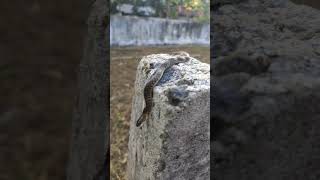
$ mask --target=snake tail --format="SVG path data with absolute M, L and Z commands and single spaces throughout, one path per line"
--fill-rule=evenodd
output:
M 136 126 L 138 127 L 142 125 L 141 124 L 145 121 L 146 121 L 147 117 L 148 117 L 148 113 L 145 111 L 143 111 L 143 112 L 136 122 Z

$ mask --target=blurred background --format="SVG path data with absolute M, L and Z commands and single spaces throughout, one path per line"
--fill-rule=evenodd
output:
M 86 32 L 86 21 L 90 8 L 90 2 L 85 0 L 28 0 L 24 1 L 12 0 L 1 0 L 0 5 L 0 121 L 0 180 L 46 180 L 65 179 L 70 137 L 72 113 L 76 91 L 78 64 L 82 55 L 83 42 Z M 125 179 L 126 158 L 128 131 L 128 124 L 130 116 L 133 86 L 137 64 L 142 56 L 154 53 L 167 53 L 178 50 L 184 50 L 200 60 L 208 63 L 210 53 L 207 44 L 184 44 L 178 45 L 168 44 L 169 40 L 160 46 L 161 41 L 157 41 L 158 45 L 137 46 L 133 43 L 129 46 L 122 46 L 116 45 L 111 48 L 111 77 L 112 129 L 111 133 L 112 141 L 112 179 Z M 157 2 L 163 8 L 152 8 L 156 13 L 148 15 L 150 8 L 132 8 L 137 12 L 137 16 L 146 18 L 146 16 L 185 20 L 191 19 L 201 24 L 206 23 L 208 17 L 200 14 L 208 10 L 195 10 L 202 7 L 196 4 L 197 9 L 188 4 L 194 1 L 136 1 L 112 1 L 112 11 L 113 15 L 131 16 L 136 15 L 120 11 L 121 4 L 143 4 L 137 6 L 149 6 L 153 7 L 152 3 Z M 320 2 L 316 0 L 295 0 L 295 2 L 308 4 L 320 9 Z M 182 2 L 186 2 L 187 4 L 178 4 Z
M 320 9 L 320 2 L 317 0 L 292 0 L 292 2 L 294 2 L 298 4 L 302 4 L 310 6 L 314 8 Z
M 45 0 L 28 0 L 24 1 L 12 0 L 1 0 L 0 5 L 0 88 L 0 180 L 53 180 L 66 178 L 66 164 L 68 156 L 72 114 L 77 83 L 77 70 L 83 50 L 83 42 L 86 32 L 86 21 L 90 8 L 89 2 L 82 0 L 57 0 L 53 1 Z

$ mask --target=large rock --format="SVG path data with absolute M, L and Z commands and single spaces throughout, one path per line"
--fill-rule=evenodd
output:
M 268 180 L 297 179 L 312 180 L 320 179 L 320 173 L 318 169 L 320 162 L 320 120 L 320 30 L 320 12 L 307 6 L 298 6 L 286 0 L 279 1 L 271 0 L 249 0 L 234 4 L 229 4 L 218 6 L 212 14 L 213 23 L 212 60 L 213 67 L 212 78 L 216 84 L 211 95 L 212 101 L 211 117 L 213 137 L 212 142 L 212 155 L 214 162 L 211 175 L 213 179 L 220 180 Z
M 154 95 L 153 99 L 154 103 L 151 118 L 144 122 L 139 129 L 135 124 L 137 119 L 142 112 L 144 106 L 144 102 L 142 90 L 147 76 L 150 75 L 157 66 L 171 56 L 166 54 L 157 54 L 144 57 L 138 65 L 135 86 L 135 95 L 133 100 L 130 129 L 128 164 L 128 180 L 180 179 L 192 179 L 205 180 L 209 179 L 210 147 L 209 111 L 210 85 L 210 66 L 193 58 L 189 62 L 176 65 L 166 71 L 158 84 L 154 89 Z M 152 69 L 148 75 L 146 73 L 148 69 Z

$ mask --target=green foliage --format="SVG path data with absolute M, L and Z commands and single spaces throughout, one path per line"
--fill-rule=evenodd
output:
M 112 12 L 114 12 L 114 10 L 117 4 L 121 4 L 125 3 L 134 5 L 134 7 L 143 6 L 149 6 L 153 7 L 156 11 L 156 16 L 160 17 L 177 18 L 179 17 L 178 10 L 179 8 L 183 8 L 184 13 L 189 15 L 183 15 L 186 16 L 194 16 L 195 21 L 204 22 L 209 22 L 210 16 L 210 0 L 111 0 Z
M 195 20 L 195 21 L 199 23 L 210 23 L 210 17 L 208 16 L 200 16 L 193 19 Z
M 210 4 L 202 3 L 203 4 L 201 4 L 197 7 L 198 11 L 200 11 L 204 14 L 200 16 L 198 16 L 196 17 L 195 20 L 202 23 L 209 23 L 210 21 Z M 208 2 L 210 3 L 210 1 Z
M 179 16 L 178 15 L 177 11 L 173 10 L 170 10 L 168 16 L 169 17 L 175 19 Z

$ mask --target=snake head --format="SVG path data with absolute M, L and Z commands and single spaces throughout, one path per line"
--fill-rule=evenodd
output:
M 146 62 L 144 62 L 142 68 L 143 72 L 147 75 L 150 73 L 151 69 L 150 68 L 150 64 Z
M 184 63 L 190 60 L 190 57 L 188 56 L 176 56 L 176 60 L 175 58 L 176 62 L 176 64 L 180 63 Z
M 175 57 L 176 64 L 181 63 L 183 63 L 189 61 L 190 57 L 190 56 L 187 52 L 183 51 L 177 51 L 179 52 L 175 52 L 171 54 Z
M 178 52 L 173 52 L 172 55 L 177 56 L 182 56 L 189 57 L 190 56 L 189 53 L 188 53 L 184 51 L 176 51 Z

